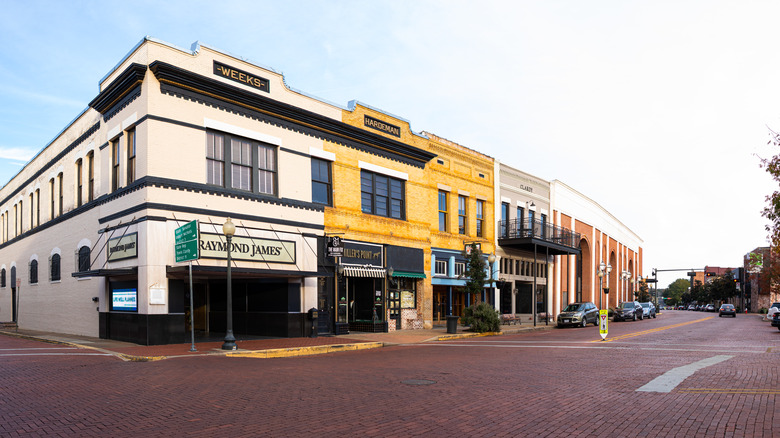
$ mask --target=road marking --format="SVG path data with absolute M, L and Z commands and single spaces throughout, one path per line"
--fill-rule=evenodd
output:
M 657 328 L 656 328 L 614 337 L 604 340 L 606 341 L 599 340 L 589 341 L 593 343 L 609 342 L 613 342 L 617 340 L 621 340 L 634 337 L 658 332 L 666 330 L 700 322 L 708 320 L 714 318 L 713 316 L 709 317 L 696 320 Z
M 730 355 L 718 355 L 683 366 L 671 369 L 662 375 L 657 377 L 645 385 L 635 390 L 641 392 L 663 392 L 668 393 L 675 389 L 679 384 L 699 370 L 719 363 L 734 357 Z
M 58 353 L 54 352 L 52 353 L 10 353 L 0 354 L 0 357 L 21 356 L 113 356 L 112 354 L 104 353 Z
M 766 394 L 773 395 L 780 394 L 780 390 L 776 389 L 749 389 L 707 388 L 685 388 L 677 390 L 678 392 L 687 393 L 710 394 Z
M 0 349 L 0 351 L 19 351 L 40 350 L 75 350 L 78 348 L 72 347 L 33 347 L 31 348 L 18 348 Z
M 530 345 L 526 344 L 520 345 L 495 344 L 491 343 L 476 343 L 472 342 L 454 343 L 437 342 L 435 343 L 411 344 L 398 344 L 399 347 L 415 348 L 434 347 L 450 347 L 469 348 L 473 347 L 500 348 L 519 348 L 574 349 L 624 349 L 654 351 L 674 352 L 678 351 L 691 352 L 720 353 L 739 353 L 764 354 L 764 350 L 743 350 L 737 351 L 733 348 L 728 348 L 714 347 L 710 349 L 700 348 L 671 348 L 663 346 L 651 347 L 653 346 L 641 347 L 637 347 L 633 344 L 628 344 L 631 346 L 624 346 L 616 344 L 609 345 L 599 342 L 600 345 L 567 345 Z

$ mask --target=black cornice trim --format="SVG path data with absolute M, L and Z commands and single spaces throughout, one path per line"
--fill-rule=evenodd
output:
M 137 98 L 141 95 L 141 85 L 139 84 L 132 89 L 113 106 L 109 109 L 106 112 L 103 116 L 103 121 L 106 122 L 112 118 Z
M 104 115 L 122 98 L 133 90 L 135 86 L 139 84 L 143 81 L 147 67 L 143 64 L 133 63 L 126 69 L 113 81 L 95 98 L 88 105 Z
M 426 151 L 361 129 L 282 102 L 249 92 L 161 61 L 154 61 L 149 67 L 161 84 L 165 84 L 225 103 L 245 108 L 276 119 L 274 123 L 284 126 L 295 125 L 297 129 L 306 132 L 311 130 L 316 131 L 317 136 L 339 143 L 380 154 L 421 168 L 437 155 Z

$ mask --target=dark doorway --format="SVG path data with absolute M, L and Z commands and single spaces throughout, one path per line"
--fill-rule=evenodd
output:
M 534 299 L 533 294 L 533 284 L 520 282 L 519 281 L 515 283 L 518 290 L 516 298 L 516 306 L 515 313 L 529 314 L 533 313 L 533 303 Z

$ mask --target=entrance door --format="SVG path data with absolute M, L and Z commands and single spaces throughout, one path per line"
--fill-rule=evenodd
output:
M 390 290 L 388 293 L 388 307 L 390 318 L 390 323 L 395 320 L 395 327 L 397 330 L 401 330 L 401 314 L 400 310 L 401 306 L 400 294 L 400 290 Z
M 335 285 L 334 278 L 330 277 L 320 279 L 322 280 L 318 282 L 318 321 L 318 334 L 323 335 L 333 333 L 334 298 L 334 289 Z

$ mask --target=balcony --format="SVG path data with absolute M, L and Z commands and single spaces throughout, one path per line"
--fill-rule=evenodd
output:
M 544 222 L 538 219 L 531 221 L 527 219 L 521 220 L 515 219 L 511 220 L 498 222 L 498 244 L 503 247 L 534 252 L 541 248 L 545 254 L 554 255 L 575 255 L 580 253 L 579 247 L 581 235 L 569 229 L 559 226 Z

